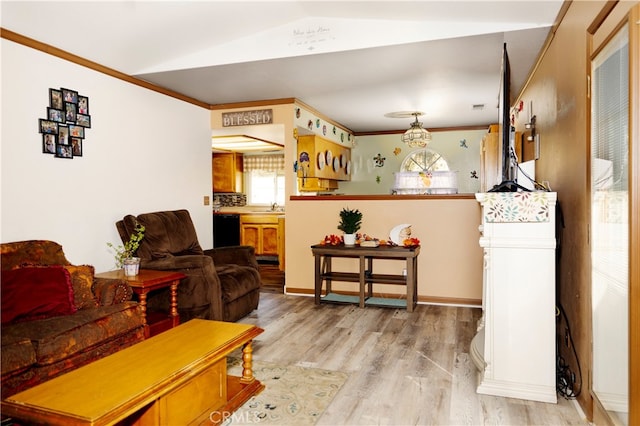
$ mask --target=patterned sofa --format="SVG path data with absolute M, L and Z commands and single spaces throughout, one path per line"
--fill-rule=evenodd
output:
M 55 242 L 42 240 L 1 243 L 2 294 L 1 355 L 1 388 L 3 398 L 23 390 L 143 340 L 145 335 L 138 303 L 131 301 L 132 291 L 126 281 L 94 278 L 94 268 L 89 265 L 72 266 L 65 257 L 61 246 Z

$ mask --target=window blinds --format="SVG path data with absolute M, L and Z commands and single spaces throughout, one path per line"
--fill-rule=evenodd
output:
M 273 172 L 280 172 L 284 171 L 284 155 L 254 155 L 250 156 L 244 155 L 244 172 L 250 172 L 256 170 L 266 171 Z

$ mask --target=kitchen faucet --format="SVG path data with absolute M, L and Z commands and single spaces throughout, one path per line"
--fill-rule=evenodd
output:
M 277 202 L 274 202 L 271 206 L 271 211 L 277 211 L 278 207 L 278 206 Z

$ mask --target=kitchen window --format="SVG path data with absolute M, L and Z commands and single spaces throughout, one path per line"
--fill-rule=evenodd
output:
M 255 156 L 245 156 L 244 162 L 245 184 L 248 205 L 271 205 L 276 202 L 279 206 L 283 206 L 285 202 L 285 182 L 284 159 L 284 155 L 257 155 Z
M 279 206 L 283 206 L 285 202 L 285 190 L 284 192 L 285 178 L 284 173 L 280 174 L 273 172 L 258 170 L 254 170 L 246 173 L 247 204 L 252 205 L 272 205 L 275 201 Z

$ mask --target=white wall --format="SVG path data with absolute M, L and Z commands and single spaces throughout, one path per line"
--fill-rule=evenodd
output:
M 106 242 L 121 243 L 114 222 L 127 214 L 184 208 L 191 212 L 202 248 L 212 248 L 212 229 L 211 206 L 204 206 L 203 197 L 211 194 L 210 112 L 206 109 L 151 91 L 9 41 L 2 39 L 1 89 L 1 194 L 0 241 L 7 242 L 30 239 L 48 239 L 61 243 L 68 259 L 75 264 L 93 264 L 98 272 L 114 268 L 114 261 Z M 49 89 L 62 87 L 78 91 L 81 95 L 88 96 L 92 128 L 86 130 L 82 157 L 64 159 L 42 154 L 42 136 L 38 131 L 38 118 L 46 118 Z

